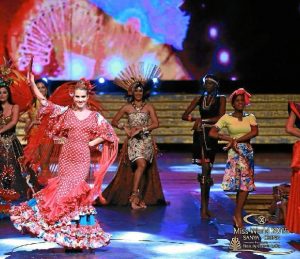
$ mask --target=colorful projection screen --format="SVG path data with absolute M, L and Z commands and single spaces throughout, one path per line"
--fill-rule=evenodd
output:
M 185 80 L 191 78 L 178 57 L 175 50 L 181 50 L 188 26 L 190 17 L 181 11 L 179 7 L 182 1 L 178 0 L 170 0 L 166 1 L 154 0 L 68 0 L 16 0 L 12 1 L 1 1 L 0 5 L 1 9 L 0 42 L 0 55 L 5 55 L 14 61 L 19 70 L 26 71 L 31 55 L 35 56 L 33 70 L 37 76 L 43 76 L 57 80 L 76 80 L 82 77 L 89 79 L 95 79 L 101 77 L 112 79 L 124 68 L 128 65 L 142 61 L 160 65 L 164 80 Z

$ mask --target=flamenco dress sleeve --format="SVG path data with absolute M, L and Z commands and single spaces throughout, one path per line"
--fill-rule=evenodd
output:
M 118 142 L 119 140 L 114 131 L 112 127 L 104 118 L 100 113 L 96 113 L 96 122 L 92 132 L 91 133 L 91 140 L 99 137 L 104 140 L 96 149 L 96 150 L 92 152 L 92 157 L 95 156 L 97 157 L 97 164 L 98 164 L 97 168 L 94 172 L 94 187 L 91 193 L 91 197 L 90 197 L 92 201 L 98 197 L 101 203 L 105 204 L 106 202 L 102 194 L 101 188 L 104 177 L 109 167 L 114 161 L 116 159 L 118 148 Z
M 25 165 L 29 165 L 36 172 L 39 166 L 40 166 L 40 162 L 43 158 L 43 154 L 48 154 L 49 153 L 47 149 L 52 148 L 53 138 L 59 132 L 61 124 L 62 118 L 68 108 L 68 107 L 61 106 L 51 103 L 53 102 L 48 101 L 46 105 L 41 107 L 38 113 L 38 116 L 41 123 L 30 137 L 27 145 L 24 149 L 24 161 Z

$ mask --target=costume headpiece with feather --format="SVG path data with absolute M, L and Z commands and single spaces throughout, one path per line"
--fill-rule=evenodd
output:
M 26 77 L 14 68 L 12 62 L 7 60 L 3 58 L 4 62 L 0 66 L 0 87 L 9 87 L 12 95 L 13 103 L 18 104 L 21 112 L 26 112 L 24 111 L 28 110 L 32 103 L 33 97 L 32 93 L 29 87 L 28 86 Z
M 115 78 L 114 83 L 127 91 L 128 95 L 131 96 L 133 92 L 133 87 L 136 83 L 140 83 L 144 86 L 150 80 L 154 78 L 158 78 L 162 77 L 161 70 L 157 65 L 151 64 L 147 64 L 143 62 L 139 62 L 138 64 L 133 64 L 127 67 L 122 71 L 119 74 L 119 75 Z

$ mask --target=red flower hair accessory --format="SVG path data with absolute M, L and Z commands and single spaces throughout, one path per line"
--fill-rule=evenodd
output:
M 82 89 L 87 90 L 88 94 L 91 95 L 95 94 L 96 93 L 92 90 L 96 87 L 89 82 L 91 81 L 84 79 L 86 78 L 82 78 L 74 85 L 70 86 L 70 90 L 69 91 L 70 96 L 73 97 L 74 95 L 75 88 L 76 89 Z
M 240 88 L 236 90 L 230 95 L 231 96 L 229 97 L 231 101 L 233 97 L 237 95 L 244 95 L 245 103 L 245 105 L 249 105 L 250 103 L 251 94 L 247 92 L 244 88 Z

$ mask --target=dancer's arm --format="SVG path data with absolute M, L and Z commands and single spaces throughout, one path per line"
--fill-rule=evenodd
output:
M 254 125 L 250 125 L 251 129 L 251 131 L 243 136 L 240 136 L 242 137 L 236 139 L 237 143 L 240 143 L 247 142 L 253 138 L 257 136 L 258 136 L 258 126 L 256 125 L 252 126 Z
M 47 100 L 46 97 L 42 95 L 35 83 L 34 76 L 32 73 L 28 73 L 28 79 L 32 90 L 40 103 L 44 106 L 48 105 L 47 104 Z
M 152 131 L 152 130 L 157 128 L 159 127 L 159 123 L 155 108 L 150 104 L 148 102 L 147 107 L 148 108 L 150 115 L 151 121 L 151 125 L 147 126 L 148 127 L 141 130 L 145 131 Z
M 210 129 L 209 133 L 209 137 L 216 138 L 214 139 L 222 140 L 230 142 L 235 138 L 233 138 L 226 134 L 220 133 L 218 128 L 215 126 L 214 126 Z
M 93 140 L 89 142 L 89 146 L 92 147 L 96 146 L 104 141 L 104 139 L 100 137 L 98 137 Z
M 112 126 L 117 128 L 126 132 L 127 136 L 131 137 L 131 133 L 129 128 L 123 123 L 119 123 L 120 119 L 124 116 L 124 114 L 128 113 L 127 108 L 128 110 L 128 105 L 126 104 L 121 108 L 113 118 L 111 124 Z
M 122 130 L 123 128 L 124 130 L 125 125 L 123 123 L 119 123 L 120 120 L 127 111 L 127 105 L 124 105 L 115 115 L 112 120 L 111 124 L 112 126 Z
M 1 134 L 12 128 L 18 123 L 19 117 L 19 106 L 17 105 L 13 105 L 12 110 L 12 117 L 11 121 L 2 127 L 0 129 L 0 134 Z
M 244 135 L 238 138 L 237 139 L 236 141 L 241 143 L 245 142 L 249 142 L 250 140 L 258 135 L 258 128 L 255 116 L 252 114 L 250 114 L 249 117 L 249 121 L 251 129 L 251 131 Z
M 191 114 L 198 104 L 200 99 L 200 97 L 195 97 L 193 100 L 184 112 L 182 116 L 182 120 L 190 121 L 194 121 L 201 119 L 201 117 L 193 117 Z
M 296 116 L 294 112 L 292 111 L 291 111 L 287 121 L 286 124 L 286 132 L 290 134 L 299 138 L 300 138 L 300 129 L 296 128 L 295 126 Z

